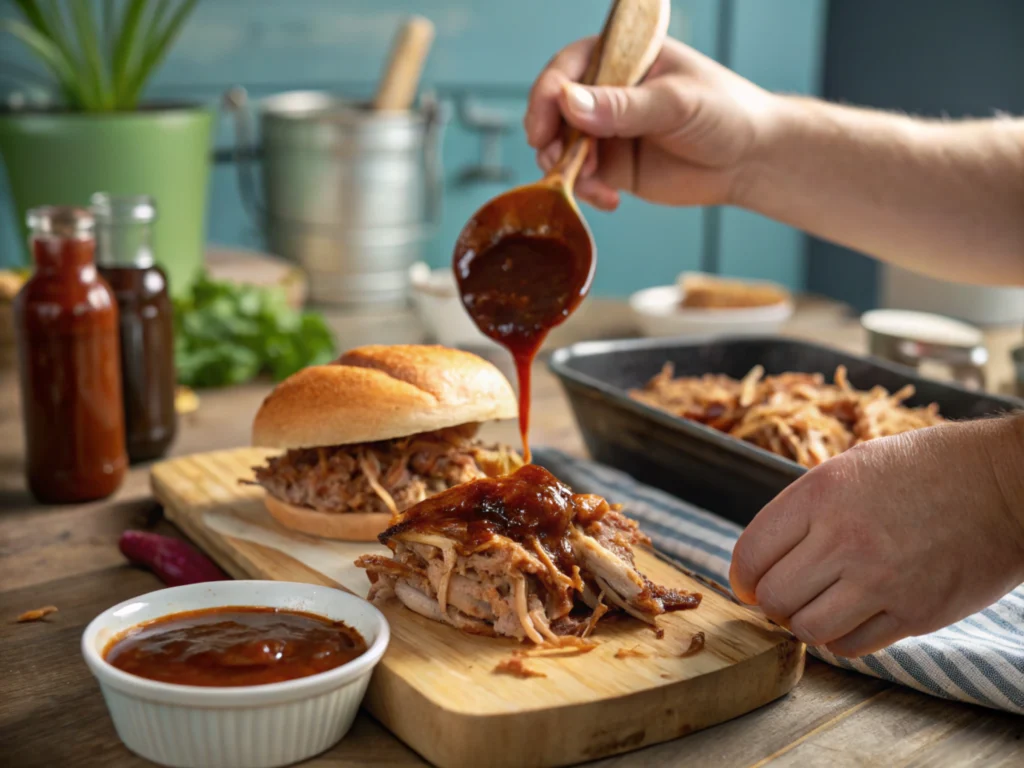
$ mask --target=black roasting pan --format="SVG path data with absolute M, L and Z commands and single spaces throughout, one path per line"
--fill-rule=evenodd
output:
M 762 336 L 675 340 L 656 339 L 586 342 L 555 350 L 549 365 L 564 387 L 589 451 L 595 460 L 622 470 L 640 480 L 745 526 L 770 499 L 807 470 L 794 462 L 700 424 L 665 413 L 629 398 L 628 390 L 642 386 L 668 362 L 674 363 L 676 376 L 693 376 L 719 372 L 739 379 L 759 363 L 768 375 L 789 372 L 821 373 L 830 380 L 839 364 L 846 366 L 851 384 L 860 390 L 880 385 L 893 392 L 911 382 L 917 392 L 906 404 L 916 406 L 936 402 L 944 416 L 956 420 L 973 419 L 1024 407 L 1021 400 L 971 391 L 955 385 L 923 378 L 911 369 L 872 358 L 856 356 L 829 347 L 787 338 Z

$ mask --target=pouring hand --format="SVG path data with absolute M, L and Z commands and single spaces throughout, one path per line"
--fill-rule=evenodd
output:
M 1024 478 L 1019 469 L 1024 461 L 1024 419 L 1019 417 L 942 426 L 868 442 L 827 461 L 795 482 L 760 512 L 735 545 L 730 578 L 734 592 L 745 602 L 760 605 L 766 615 L 787 626 L 806 644 L 826 647 L 835 654 L 850 657 L 871 653 L 907 636 L 924 634 L 948 625 L 986 607 L 1024 581 Z
M 768 131 L 776 97 L 682 43 L 668 38 L 644 82 L 635 87 L 585 87 L 573 83 L 583 74 L 595 37 L 569 45 L 552 60 L 533 85 L 524 122 L 528 142 L 538 150 L 538 164 L 547 172 L 557 160 L 563 150 L 559 136 L 561 118 L 590 135 L 599 137 L 598 151 L 588 158 L 576 187 L 576 194 L 600 209 L 611 210 L 617 206 L 621 189 L 653 202 L 680 206 L 731 203 L 731 191 L 745 164 L 751 162 L 763 134 Z
M 644 83 L 632 88 L 576 86 L 595 40 L 575 42 L 558 54 L 535 82 L 525 118 L 526 135 L 547 172 L 561 152 L 558 136 L 562 119 L 599 139 L 575 187 L 577 196 L 604 210 L 615 209 L 622 189 L 652 202 L 673 205 L 736 205 L 912 271 L 949 281 L 997 285 L 1024 285 L 1024 235 L 1020 202 L 1024 197 L 1024 119 L 928 120 L 767 92 L 682 43 L 667 39 Z

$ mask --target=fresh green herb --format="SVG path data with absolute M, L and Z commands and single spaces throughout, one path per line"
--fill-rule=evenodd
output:
M 220 387 L 246 382 L 264 372 L 268 372 L 279 381 L 306 366 L 330 362 L 336 354 L 335 341 L 322 316 L 309 312 L 300 312 L 290 307 L 281 289 L 248 286 L 212 279 L 204 274 L 193 284 L 189 295 L 174 300 L 175 358 L 179 383 L 195 388 Z
M 20 40 L 56 80 L 68 106 L 88 112 L 136 110 L 142 89 L 170 49 L 198 0 L 128 0 L 119 4 L 106 0 L 102 5 L 85 0 L 14 0 L 25 20 L 0 19 L 0 27 Z M 116 5 L 122 5 L 119 14 Z

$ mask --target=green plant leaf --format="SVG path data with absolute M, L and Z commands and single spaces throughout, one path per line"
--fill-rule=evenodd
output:
M 101 108 L 109 110 L 114 108 L 114 98 L 112 90 L 108 89 L 103 70 L 103 65 L 99 45 L 99 38 L 96 24 L 88 5 L 88 0 L 72 0 L 71 7 L 72 15 L 76 28 L 80 46 L 88 73 L 82 76 L 91 80 L 91 88 Z
M 147 40 L 147 45 L 133 78 L 129 91 L 129 97 L 133 104 L 137 102 L 150 76 L 166 55 L 188 17 L 199 0 L 185 0 L 178 6 L 176 11 L 153 43 Z
M 173 0 L 158 0 L 157 4 L 149 22 L 148 29 L 145 37 L 144 48 L 146 51 L 152 50 L 157 43 L 162 32 L 162 25 L 167 14 L 173 5 Z
M 115 0 L 104 0 L 102 13 L 103 33 L 103 50 L 107 58 L 106 65 L 107 69 L 107 73 L 110 79 L 111 89 L 113 91 L 113 54 L 116 42 L 117 16 Z
M 51 39 L 25 23 L 8 19 L 0 19 L 0 29 L 10 33 L 28 47 L 52 73 L 71 102 L 86 106 L 89 102 L 88 95 L 81 92 L 81 85 L 76 77 L 73 63 L 69 62 L 58 45 Z
M 98 0 L 68 0 L 73 34 L 69 34 L 60 0 L 12 0 L 25 18 L 25 23 L 5 19 L 0 29 L 10 32 L 24 43 L 55 77 L 69 105 L 90 111 L 134 109 L 150 77 L 166 56 L 198 0 L 122 0 L 104 0 L 97 18 Z
M 15 3 L 27 20 L 37 31 L 46 36 L 52 38 L 53 35 L 46 18 L 40 5 L 33 0 L 15 0 Z
M 51 3 L 49 10 L 34 0 L 14 0 L 17 6 L 31 26 L 41 35 L 57 47 L 66 64 L 61 66 L 65 75 L 57 75 L 58 85 L 71 106 L 84 106 L 89 97 L 81 90 L 81 83 L 76 86 L 66 78 L 66 72 L 74 73 L 77 68 L 76 58 L 63 32 L 62 18 L 59 9 Z M 35 46 L 29 46 L 53 74 L 54 68 L 47 56 L 40 53 Z
M 114 48 L 113 63 L 113 86 L 118 109 L 132 109 L 134 105 L 129 96 L 131 82 L 130 67 L 136 45 L 139 27 L 146 4 L 146 0 L 131 0 L 122 16 L 120 28 Z
M 65 25 L 64 12 L 58 0 L 49 0 L 40 6 L 42 14 L 45 17 L 51 39 L 60 49 L 74 72 L 78 90 L 83 101 L 81 105 L 83 109 L 94 110 L 100 108 L 100 94 L 93 86 L 93 82 L 88 76 L 83 74 L 86 69 L 86 63 L 79 59 L 78 51 Z
M 282 290 L 243 285 L 211 279 L 205 274 L 195 281 L 186 295 L 175 299 L 174 308 L 175 339 L 175 358 L 179 383 L 194 387 L 218 387 L 244 382 L 266 370 L 278 381 L 306 366 L 330 362 L 335 354 L 335 341 L 323 318 L 314 313 L 301 313 L 288 305 Z
M 141 53 L 136 67 L 129 76 L 129 94 L 131 92 L 137 79 L 142 78 L 143 84 L 141 88 L 136 89 L 134 98 L 137 103 L 148 76 L 145 70 L 146 62 L 158 46 L 164 30 L 163 26 L 165 18 L 176 0 L 157 0 L 153 13 L 149 17 L 148 22 L 144 21 L 139 33 L 142 42 Z

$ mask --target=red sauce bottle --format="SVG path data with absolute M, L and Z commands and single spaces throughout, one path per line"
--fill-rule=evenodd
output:
M 157 215 L 154 200 L 147 196 L 115 197 L 102 192 L 92 197 L 92 212 L 96 219 L 97 252 L 96 259 L 100 273 L 113 290 L 117 301 L 120 321 L 121 367 L 124 398 L 127 452 L 132 463 L 163 457 L 175 437 L 177 422 L 175 407 L 176 374 L 174 365 L 173 312 L 165 273 L 156 265 L 152 248 L 152 227 Z
M 26 472 L 29 489 L 43 503 L 76 503 L 103 498 L 113 493 L 123 481 L 127 466 L 120 368 L 117 306 L 111 289 L 98 273 L 94 261 L 94 219 L 87 210 L 65 207 L 45 207 L 32 210 L 28 215 L 35 272 L 16 297 L 14 305 L 26 447 Z

